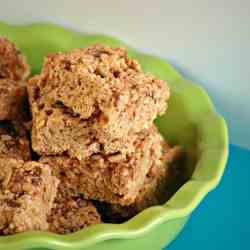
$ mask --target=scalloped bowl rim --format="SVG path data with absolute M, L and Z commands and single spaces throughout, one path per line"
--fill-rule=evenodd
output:
M 138 237 L 151 230 L 157 225 L 167 221 L 188 216 L 198 205 L 207 194 L 210 191 L 216 187 L 222 176 L 225 168 L 228 155 L 228 136 L 226 123 L 222 117 L 217 114 L 211 101 L 206 92 L 198 85 L 182 78 L 181 75 L 172 68 L 171 70 L 175 75 L 175 83 L 184 88 L 189 88 L 194 94 L 203 98 L 205 111 L 203 117 L 205 121 L 205 115 L 210 114 L 210 123 L 203 122 L 201 127 L 206 130 L 208 125 L 215 124 L 218 137 L 217 141 L 218 145 L 211 148 L 203 149 L 211 152 L 216 155 L 217 159 L 212 177 L 206 178 L 203 177 L 199 178 L 199 174 L 196 175 L 196 168 L 192 178 L 188 181 L 174 194 L 170 200 L 163 205 L 155 206 L 146 209 L 125 223 L 119 224 L 103 224 L 95 225 L 81 231 L 67 235 L 60 235 L 48 232 L 26 232 L 14 235 L 0 237 L 0 249 L 19 249 L 24 246 L 35 247 L 41 247 L 64 250 L 69 249 L 75 249 L 79 247 L 87 247 L 108 239 L 130 239 Z M 61 27 L 51 24 L 35 24 L 23 26 L 15 26 L 6 24 L 0 22 L 0 31 L 2 27 L 20 27 L 24 30 L 28 30 L 34 28 L 47 28 L 62 29 Z M 181 197 L 187 193 L 193 193 L 187 201 L 182 201 Z M 202 156 L 198 163 L 205 164 L 202 160 Z M 153 60 L 155 56 L 148 56 Z M 138 55 L 146 55 L 141 53 L 137 52 Z M 110 39 L 114 39 L 113 38 L 101 35 Z

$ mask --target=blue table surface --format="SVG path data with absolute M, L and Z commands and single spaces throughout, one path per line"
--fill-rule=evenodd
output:
M 196 250 L 200 249 L 204 250 L 221 249 L 233 250 L 240 249 L 250 249 L 250 151 L 231 145 L 228 163 L 225 173 L 218 187 L 208 195 L 194 212 L 181 234 L 166 248 L 163 250 L 176 250 L 189 249 Z

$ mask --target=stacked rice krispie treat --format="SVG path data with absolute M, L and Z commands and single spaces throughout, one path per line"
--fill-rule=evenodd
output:
M 96 45 L 82 49 L 76 49 L 70 52 L 52 54 L 46 57 L 40 74 L 28 79 L 29 68 L 24 57 L 12 43 L 0 37 L 0 235 L 11 234 L 31 230 L 45 230 L 61 234 L 71 233 L 103 221 L 117 222 L 131 217 L 149 206 L 162 203 L 171 183 L 179 178 L 178 162 L 182 157 L 182 150 L 178 147 L 170 147 L 164 140 L 153 123 L 156 117 L 166 111 L 170 92 L 165 82 L 142 72 L 138 62 L 129 58 L 125 49 L 119 48 L 111 48 L 101 45 Z
M 155 190 L 159 190 L 168 175 L 171 164 L 168 164 L 167 158 L 171 150 L 157 130 L 153 123 L 154 119 L 165 112 L 170 94 L 168 87 L 164 82 L 142 72 L 138 62 L 129 58 L 125 49 L 117 48 L 111 48 L 100 45 L 96 45 L 83 49 L 77 49 L 67 53 L 58 53 L 48 56 L 45 60 L 41 74 L 30 79 L 28 86 L 29 98 L 33 116 L 32 139 L 32 146 L 35 151 L 42 156 L 40 162 L 50 165 L 53 169 L 54 173 L 61 181 L 60 186 L 70 197 L 77 197 L 81 194 L 85 199 L 104 202 L 120 208 L 135 207 L 137 212 L 148 206 L 157 203 L 158 199 Z M 173 155 L 173 160 L 177 155 Z
M 0 38 L 0 235 L 11 234 L 31 230 L 44 230 L 48 229 L 47 217 L 53 204 L 53 201 L 57 191 L 58 179 L 51 174 L 51 166 L 32 161 L 27 131 L 24 125 L 27 120 L 28 115 L 24 114 L 25 109 L 23 106 L 27 97 L 26 84 L 25 82 L 29 74 L 29 68 L 25 58 L 15 46 L 15 45 L 4 38 Z
M 29 75 L 29 67 L 25 58 L 15 46 L 15 45 L 6 39 L 0 37 L 0 235 L 4 235 L 33 230 L 48 230 L 60 233 L 66 233 L 75 231 L 90 225 L 100 223 L 100 216 L 93 204 L 89 201 L 85 201 L 80 197 L 72 197 L 64 195 L 65 191 L 60 191 L 59 186 L 60 180 L 54 175 L 53 170 L 50 165 L 43 164 L 36 161 L 40 156 L 35 153 L 30 146 L 30 131 L 32 124 L 28 105 L 29 105 L 27 93 L 27 79 Z

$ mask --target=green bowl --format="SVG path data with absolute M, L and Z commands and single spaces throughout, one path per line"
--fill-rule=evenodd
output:
M 167 114 L 157 119 L 156 123 L 160 131 L 170 143 L 183 145 L 189 153 L 189 169 L 192 174 L 190 179 L 164 205 L 150 207 L 125 223 L 119 224 L 103 224 L 92 226 L 82 231 L 64 236 L 45 232 L 30 232 L 22 233 L 11 236 L 0 236 L 0 250 L 42 249 L 67 250 L 89 249 L 93 250 L 110 249 L 160 249 L 170 243 L 182 229 L 192 212 L 209 192 L 217 186 L 223 174 L 228 154 L 228 140 L 227 129 L 224 119 L 216 113 L 212 103 L 205 91 L 199 86 L 181 77 L 166 61 L 156 57 L 140 53 L 132 48 L 128 48 L 129 55 L 141 63 L 143 70 L 167 81 L 172 93 Z M 39 72 L 45 55 L 51 52 L 68 50 L 73 48 L 86 46 L 97 43 L 101 43 L 113 46 L 127 46 L 120 41 L 109 36 L 81 34 L 55 25 L 47 24 L 37 24 L 25 26 L 16 26 L 0 23 L 0 35 L 5 36 L 15 43 L 27 57 L 33 74 Z

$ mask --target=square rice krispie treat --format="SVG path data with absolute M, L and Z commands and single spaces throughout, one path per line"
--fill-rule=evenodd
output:
M 25 162 L 21 160 L 17 160 L 8 158 L 0 158 L 0 234 L 4 235 L 33 230 L 47 230 L 48 228 L 47 217 L 49 214 L 53 204 L 54 198 L 55 198 L 59 181 L 56 177 L 52 176 L 50 166 L 35 162 Z
M 167 105 L 166 101 L 169 97 L 169 90 L 165 82 L 143 73 L 138 63 L 134 60 L 128 58 L 126 50 L 121 48 L 111 48 L 100 45 L 96 45 L 83 49 L 77 49 L 67 53 L 58 53 L 48 56 L 45 61 L 40 75 L 34 77 L 29 81 L 28 89 L 33 118 L 32 147 L 37 153 L 51 155 L 67 152 L 80 160 L 86 158 L 85 152 L 92 153 L 102 152 L 109 153 L 126 153 L 133 149 L 126 143 L 118 143 L 130 134 L 136 133 L 149 128 L 156 116 L 164 113 Z M 83 145 L 84 149 L 79 149 L 79 145 Z
M 0 158 L 13 158 L 18 160 L 22 160 L 26 161 L 31 160 L 31 155 L 30 151 L 29 142 L 25 137 L 20 137 L 15 133 L 17 132 L 12 130 L 12 127 L 13 128 L 11 124 L 5 125 L 7 124 L 0 124 Z
M 79 196 L 77 197 L 73 197 L 65 195 L 65 190 L 59 191 L 64 187 L 59 184 L 58 192 L 53 205 L 53 208 L 48 218 L 49 226 L 49 230 L 54 233 L 65 234 L 72 233 L 80 230 L 92 225 L 101 223 L 101 218 L 97 210 L 91 201 L 86 200 Z
M 133 203 L 141 187 L 152 164 L 155 159 L 160 159 L 162 153 L 164 141 L 163 139 L 154 127 L 146 132 L 141 133 L 140 138 L 136 139 L 135 146 L 136 149 L 134 153 L 126 155 L 120 154 L 108 155 L 96 154 L 81 162 L 77 159 L 73 159 L 67 156 L 58 156 L 42 157 L 41 162 L 50 165 L 54 171 L 54 173 L 60 180 L 63 185 L 65 190 L 72 194 L 77 194 L 82 193 L 86 199 L 91 199 L 124 205 L 128 205 Z
M 6 38 L 0 37 L 0 79 L 2 78 L 6 78 L 11 79 L 15 81 L 20 81 L 24 80 L 28 77 L 30 70 L 29 72 L 29 67 L 27 63 L 25 58 L 12 42 L 8 41 Z
M 78 117 L 73 117 L 69 114 L 65 113 L 60 109 L 54 109 L 52 114 L 48 111 L 45 115 L 42 111 L 39 117 L 41 118 L 40 123 L 36 123 L 37 119 L 33 117 L 32 140 L 32 148 L 39 154 L 46 155 L 48 151 L 52 155 L 59 155 L 66 152 L 71 158 L 76 158 L 80 160 L 84 160 L 94 154 L 101 153 L 106 155 L 120 153 L 125 154 L 134 152 L 135 150 L 134 142 L 139 137 L 141 133 L 135 133 L 119 139 L 115 139 L 107 138 L 107 142 L 103 145 L 96 138 L 96 130 L 91 126 L 93 125 L 92 121 L 84 121 Z M 43 146 L 38 148 L 38 144 Z
M 138 194 L 136 198 L 134 203 L 128 206 L 122 206 L 118 204 L 99 204 L 107 221 L 112 222 L 123 221 L 124 219 L 128 219 L 134 216 L 146 208 L 155 205 L 161 204 L 167 201 L 173 194 L 185 181 L 185 172 L 184 161 L 185 155 L 183 150 L 178 146 L 172 147 L 172 148 L 165 144 L 163 153 L 160 159 L 156 159 L 147 175 L 143 185 Z
M 0 77 L 0 120 L 12 120 L 17 118 L 20 114 L 21 110 L 21 106 L 27 97 L 26 88 L 24 82 L 11 80 L 12 79 L 1 79 Z

